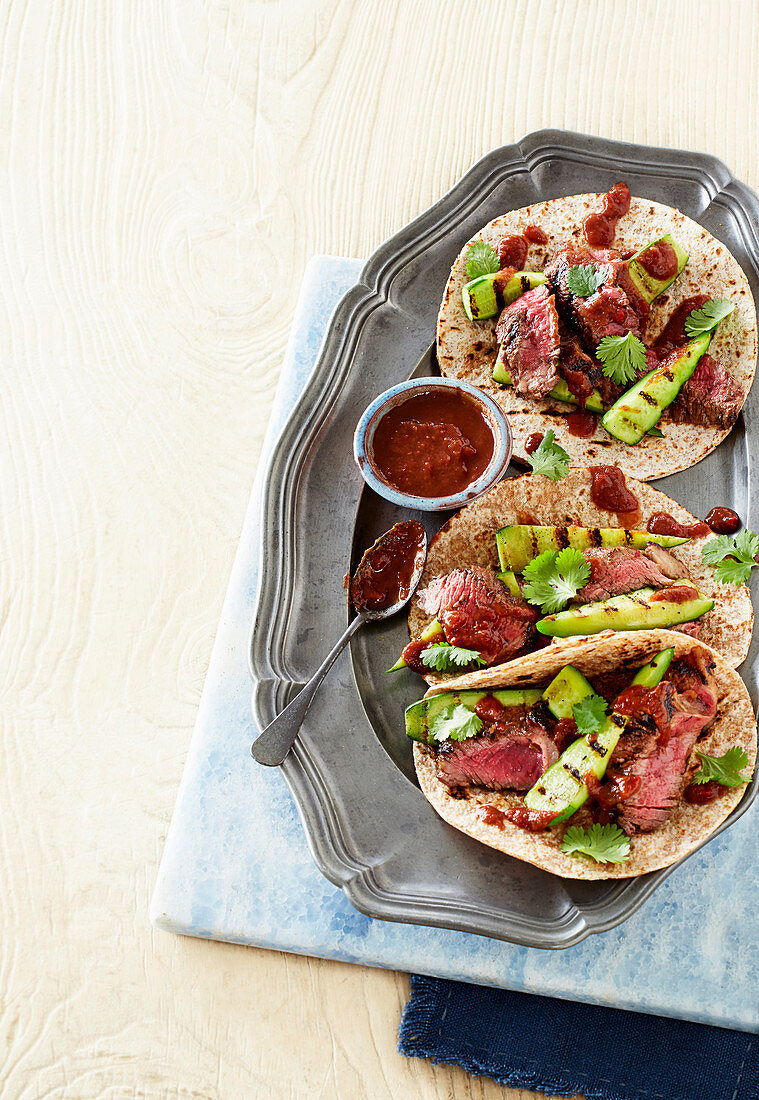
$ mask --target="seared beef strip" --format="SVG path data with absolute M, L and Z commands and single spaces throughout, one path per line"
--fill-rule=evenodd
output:
M 698 363 L 694 372 L 684 385 L 677 397 L 668 410 L 670 418 L 677 423 L 689 423 L 708 427 L 731 428 L 737 418 L 743 402 L 743 393 L 725 368 L 706 353 Z
M 547 731 L 534 714 L 515 713 L 517 708 L 503 708 L 492 698 L 492 719 L 486 722 L 485 733 L 461 742 L 444 742 L 437 746 L 438 778 L 450 787 L 474 785 L 496 790 L 506 789 L 528 790 L 558 758 L 558 749 Z M 480 702 L 488 704 L 489 696 Z
M 619 803 L 619 825 L 629 834 L 652 831 L 666 820 L 687 782 L 689 757 L 697 740 L 716 717 L 717 696 L 714 663 L 705 651 L 695 651 L 685 658 L 672 662 L 666 680 L 651 690 L 633 686 L 623 691 L 614 704 L 614 711 L 632 716 L 610 760 L 607 776 L 612 789 L 617 781 L 633 793 Z
M 629 277 L 627 263 L 616 250 L 583 249 L 569 246 L 558 250 L 545 272 L 556 299 L 557 308 L 562 319 L 579 333 L 587 350 L 594 351 L 603 337 L 611 335 L 624 335 L 630 331 L 639 338 L 644 330 L 649 307 L 637 293 Z M 568 273 L 571 266 L 592 265 L 604 277 L 604 283 L 592 294 L 584 298 L 574 296 L 568 286 Z
M 522 295 L 502 311 L 495 332 L 498 343 L 502 345 L 503 356 L 512 375 L 514 385 L 518 393 L 536 397 L 546 396 L 554 387 L 558 379 L 557 370 L 560 346 L 557 313 L 553 298 L 546 287 L 542 285 Z
M 419 605 L 422 610 L 437 617 L 444 628 L 445 638 L 449 643 L 479 652 L 486 665 L 498 664 L 510 660 L 523 650 L 534 633 L 534 624 L 540 616 L 539 611 L 528 604 L 524 598 L 512 596 L 506 587 L 490 569 L 476 567 L 469 569 L 457 569 L 436 579 L 419 593 Z
M 670 586 L 672 580 L 688 576 L 686 568 L 674 555 L 654 544 L 650 544 L 642 551 L 626 547 L 584 549 L 583 556 L 591 569 L 590 579 L 573 598 L 575 602 L 586 603 L 606 600 L 613 596 L 634 591 L 647 586 L 661 588 Z

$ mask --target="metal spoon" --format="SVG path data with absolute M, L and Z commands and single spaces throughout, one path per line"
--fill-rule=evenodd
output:
M 364 554 L 350 583 L 350 599 L 358 614 L 350 623 L 342 636 L 309 681 L 289 704 L 261 733 L 251 746 L 251 755 L 261 764 L 275 766 L 283 762 L 295 740 L 314 696 L 324 677 L 353 634 L 366 622 L 383 620 L 395 614 L 406 605 L 416 589 L 426 560 L 427 540 L 423 525 L 416 521 L 407 521 L 396 525 L 380 537 Z M 417 547 L 410 576 L 401 578 L 395 592 L 390 584 L 387 589 L 388 600 L 397 594 L 398 598 L 389 606 L 382 606 L 382 574 L 390 571 L 392 581 L 393 545 L 407 538 L 411 542 L 416 541 Z M 372 592 L 372 580 L 377 584 Z M 366 589 L 362 594 L 362 582 Z

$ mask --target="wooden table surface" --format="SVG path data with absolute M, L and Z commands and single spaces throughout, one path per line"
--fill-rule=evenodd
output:
M 759 7 L 753 2 L 622 0 L 341 0 L 107 0 L 1 0 L 0 339 L 3 354 L 0 573 L 2 707 L 0 793 L 4 887 L 0 893 L 0 1091 L 3 1097 L 462 1097 L 529 1096 L 395 1053 L 396 1029 L 408 987 L 403 975 L 153 933 L 147 911 L 305 262 L 315 252 L 363 256 L 443 194 L 482 153 L 537 128 L 549 126 L 715 153 L 756 188 Z

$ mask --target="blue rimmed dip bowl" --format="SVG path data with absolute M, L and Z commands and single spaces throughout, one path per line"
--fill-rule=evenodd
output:
M 369 405 L 360 418 L 354 434 L 354 458 L 365 481 L 377 494 L 402 507 L 428 511 L 447 511 L 457 509 L 479 497 L 496 483 L 504 475 L 512 454 L 512 436 L 507 419 L 495 401 L 470 383 L 442 377 L 419 377 L 399 384 L 381 394 Z M 478 477 L 462 489 L 452 494 L 439 496 L 419 495 L 404 491 L 391 484 L 380 470 L 373 452 L 374 437 L 380 423 L 387 414 L 416 395 L 441 391 L 447 394 L 452 390 L 457 391 L 480 412 L 493 436 L 493 454 L 487 466 Z

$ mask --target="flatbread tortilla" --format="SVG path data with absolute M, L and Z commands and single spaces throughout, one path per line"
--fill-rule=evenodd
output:
M 581 222 L 588 213 L 600 211 L 603 194 L 586 194 L 542 202 L 504 214 L 487 225 L 468 242 L 454 263 L 441 304 L 437 330 L 438 362 L 443 375 L 472 382 L 494 398 L 507 414 L 514 439 L 514 456 L 526 462 L 525 441 L 530 434 L 554 428 L 558 442 L 569 452 L 573 465 L 616 464 L 637 479 L 651 480 L 696 464 L 718 445 L 730 430 L 661 421 L 662 440 L 648 436 L 633 447 L 615 440 L 600 425 L 591 439 L 580 439 L 570 434 L 561 415 L 572 407 L 549 399 L 538 400 L 518 395 L 512 387 L 501 387 L 490 378 L 497 354 L 495 327 L 498 318 L 469 322 L 462 307 L 461 291 L 468 278 L 465 269 L 467 249 L 474 239 L 496 246 L 505 235 L 520 234 L 529 223 L 540 227 L 549 238 L 547 245 L 530 245 L 525 269 L 542 271 L 558 247 L 565 244 L 585 245 Z M 719 325 L 708 352 L 726 368 L 746 398 L 754 378 L 757 353 L 757 319 L 752 293 L 745 274 L 726 246 L 678 210 L 646 199 L 632 198 L 629 212 L 617 224 L 614 248 L 638 250 L 664 233 L 671 233 L 689 254 L 688 264 L 669 290 L 653 302 L 645 339 L 654 340 L 675 308 L 686 298 L 698 294 L 729 299 L 737 305 L 734 314 Z
M 496 530 L 508 524 L 525 522 L 548 526 L 620 527 L 616 514 L 599 509 L 590 497 L 591 475 L 587 469 L 575 468 L 559 483 L 531 474 L 504 480 L 453 516 L 431 540 L 424 570 L 417 593 L 437 577 L 458 568 L 477 566 L 499 569 L 495 538 Z M 702 624 L 700 639 L 720 653 L 725 661 L 734 666 L 741 664 L 747 656 L 753 629 L 753 611 L 748 585 L 721 585 L 715 580 L 713 568 L 702 561 L 700 550 L 711 534 L 674 547 L 671 551 L 687 568 L 696 587 L 706 596 L 715 600 L 715 607 L 699 620 Z M 652 487 L 628 477 L 627 486 L 640 502 L 641 518 L 636 527 L 644 530 L 648 519 L 654 512 L 666 512 L 682 524 L 694 523 L 696 518 L 675 501 Z M 411 638 L 417 638 L 433 617 L 421 610 L 416 595 L 410 605 L 409 630 Z M 430 674 L 428 682 L 437 682 L 440 678 Z M 602 636 L 609 639 L 614 633 L 607 631 Z
M 705 806 L 693 805 L 681 798 L 667 820 L 653 832 L 631 837 L 629 858 L 622 864 L 597 864 L 591 858 L 566 855 L 560 847 L 565 830 L 571 825 L 588 826 L 593 822 L 588 809 L 582 808 L 567 821 L 542 833 L 531 833 L 505 820 L 503 827 L 484 823 L 477 815 L 481 807 L 492 806 L 499 809 L 523 804 L 520 794 L 495 792 L 476 787 L 467 789 L 467 797 L 453 797 L 447 786 L 437 779 L 434 750 L 415 742 L 414 758 L 420 786 L 426 798 L 445 821 L 478 841 L 565 878 L 582 879 L 630 878 L 673 864 L 703 844 L 743 798 L 746 787 L 733 788 Z M 737 745 L 746 751 L 752 772 L 756 761 L 757 728 L 751 701 L 740 676 L 715 652 L 681 633 L 659 630 L 626 632 L 566 641 L 505 665 L 472 673 L 429 689 L 427 696 L 438 692 L 544 685 L 567 664 L 574 664 L 587 678 L 621 667 L 638 668 L 663 648 L 674 647 L 677 658 L 699 649 L 707 649 L 715 661 L 718 692 L 717 718 L 697 745 L 699 751 L 718 756 Z

